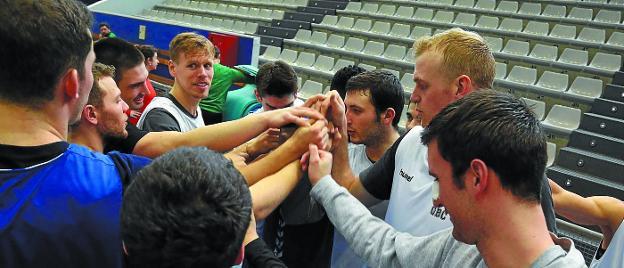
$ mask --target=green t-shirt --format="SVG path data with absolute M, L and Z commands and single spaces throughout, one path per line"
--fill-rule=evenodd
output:
M 202 110 L 204 110 L 215 113 L 222 113 L 225 101 L 227 97 L 227 93 L 232 84 L 239 82 L 248 83 L 253 82 L 253 79 L 236 69 L 219 64 L 213 66 L 214 70 L 214 74 L 208 97 L 200 101 L 199 105 Z

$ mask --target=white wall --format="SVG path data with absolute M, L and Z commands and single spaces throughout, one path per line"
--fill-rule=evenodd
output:
M 152 9 L 154 5 L 159 4 L 165 0 L 105 0 L 93 4 L 89 6 L 90 10 L 104 13 L 124 15 L 129 16 L 133 16 L 140 13 L 143 9 Z

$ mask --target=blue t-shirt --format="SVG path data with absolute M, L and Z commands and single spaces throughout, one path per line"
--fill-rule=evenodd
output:
M 78 145 L 59 142 L 42 146 L 24 147 L 0 145 L 0 233 L 0 267 L 42 267 L 52 265 L 63 267 L 121 267 L 122 263 L 120 229 L 120 214 L 123 186 L 129 184 L 131 176 L 151 161 L 147 158 L 112 152 L 106 155 L 97 153 Z

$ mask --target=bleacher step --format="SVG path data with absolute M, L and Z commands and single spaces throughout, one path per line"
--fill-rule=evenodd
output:
M 603 91 L 602 99 L 603 98 L 621 102 L 624 102 L 624 86 L 612 84 L 608 84 Z
M 598 195 L 607 196 L 611 196 L 624 201 L 624 186 L 601 178 L 578 172 L 559 166 L 551 166 L 547 171 L 547 176 L 565 189 L 585 197 Z
M 624 159 L 624 140 L 580 129 L 573 131 L 570 137 L 568 145 L 570 147 L 578 148 L 584 150 L 618 159 Z
M 556 160 L 556 165 L 571 170 L 602 178 L 620 184 L 624 184 L 624 177 L 621 175 L 624 174 L 624 161 L 607 156 L 571 147 L 567 147 L 559 149 L 559 154 Z
M 582 129 L 600 134 L 614 137 L 620 139 L 624 139 L 624 120 L 619 119 L 588 112 L 583 115 L 579 128 Z

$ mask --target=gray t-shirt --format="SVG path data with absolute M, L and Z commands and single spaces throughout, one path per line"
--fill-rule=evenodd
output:
M 367 209 L 343 188 L 338 185 L 329 175 L 319 181 L 312 189 L 311 194 L 325 209 L 328 216 L 336 228 L 348 241 L 352 249 L 372 267 L 487 267 L 477 248 L 473 245 L 469 245 L 455 240 L 452 235 L 452 229 L 443 230 L 428 236 L 413 236 L 407 233 L 397 231 L 382 220 L 371 215 Z M 586 267 L 582 254 L 574 246 L 572 240 L 565 238 L 558 238 L 552 235 L 555 245 L 547 249 L 530 267 L 558 267 L 567 268 Z

